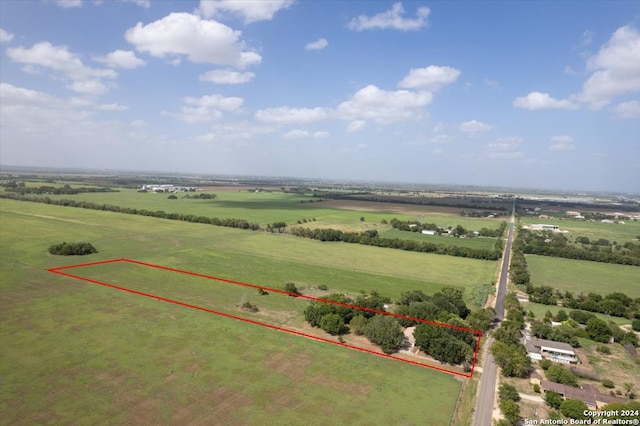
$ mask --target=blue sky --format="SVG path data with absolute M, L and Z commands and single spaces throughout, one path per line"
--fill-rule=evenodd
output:
M 269 0 L 164 1 L 144 0 L 89 0 L 1 1 L 0 6 L 0 160 L 3 165 L 66 167 L 321 178 L 627 192 L 640 193 L 640 2 L 473 2 Z

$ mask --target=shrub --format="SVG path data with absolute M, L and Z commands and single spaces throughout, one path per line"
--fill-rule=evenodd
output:
M 539 361 L 539 364 L 542 369 L 546 371 L 547 369 L 553 365 L 552 361 L 545 359 L 543 359 Z
M 537 393 L 541 393 L 541 389 L 539 384 L 534 384 L 533 387 L 534 392 Z
M 320 284 L 318 287 L 319 290 L 323 290 L 324 291 L 328 290 L 328 286 L 325 284 Z
M 547 379 L 553 382 L 559 383 L 575 387 L 579 386 L 578 385 L 577 377 L 570 371 L 563 366 L 556 364 L 548 368 L 545 373 Z
M 550 390 L 545 392 L 544 401 L 545 399 L 546 404 L 552 408 L 559 409 L 563 401 L 563 399 L 561 395 L 554 391 Z
M 179 198 L 176 195 L 172 194 L 168 196 L 168 199 L 174 200 Z
M 295 284 L 295 283 L 290 282 L 285 284 L 284 290 L 294 296 L 300 294 L 300 293 Z
M 91 244 L 86 242 L 73 243 L 69 243 L 63 242 L 63 243 L 55 245 L 50 246 L 48 250 L 49 254 L 66 256 L 73 255 L 86 255 L 96 253 L 98 252 L 96 248 Z
M 615 386 L 612 380 L 607 379 L 603 379 L 602 381 L 602 385 L 607 388 L 614 388 Z
M 602 353 L 605 354 L 611 354 L 611 351 L 609 347 L 603 345 L 599 345 L 596 349 L 597 349 L 597 351 Z
M 632 322 L 632 329 L 635 331 L 640 331 L 640 319 L 634 319 Z
M 521 399 L 517 390 L 514 386 L 504 383 L 499 386 L 499 396 L 500 400 L 511 400 L 517 402 Z
M 261 288 L 259 288 L 258 291 L 259 295 L 267 295 L 269 294 L 265 289 Z

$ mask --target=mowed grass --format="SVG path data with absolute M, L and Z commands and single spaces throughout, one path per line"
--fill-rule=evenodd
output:
M 424 235 L 419 232 L 414 232 L 402 231 L 395 229 L 390 229 L 380 233 L 380 237 L 389 238 L 410 239 L 420 241 L 427 242 L 439 245 L 463 247 L 467 247 L 476 249 L 493 250 L 497 238 L 482 237 L 468 238 L 457 238 L 440 235 Z
M 120 214 L 0 200 L 0 309 L 3 313 L 0 331 L 0 373 L 3 378 L 0 390 L 0 420 L 1 424 L 25 423 L 146 424 L 162 423 L 243 424 L 425 424 L 449 424 L 461 384 L 452 376 L 286 334 L 51 274 L 47 268 L 89 261 L 125 257 L 272 287 L 293 281 L 302 286 L 328 285 L 332 289 L 347 291 L 375 290 L 395 298 L 400 292 L 417 288 L 431 294 L 446 284 L 461 285 L 467 290 L 492 280 L 496 263 L 344 244 L 329 244 L 290 237 Z M 91 241 L 101 253 L 81 258 L 54 257 L 47 254 L 47 246 L 63 241 Z M 147 286 L 158 280 L 169 286 L 174 279 L 135 273 L 135 278 Z M 229 304 L 238 299 L 236 294 L 229 296 Z
M 640 298 L 640 266 L 619 265 L 534 255 L 527 255 L 526 257 L 532 284 L 536 286 L 544 285 L 564 291 L 570 291 L 575 295 L 582 293 L 587 294 L 591 292 L 603 295 L 615 292 L 622 292 L 633 298 Z
M 587 237 L 591 240 L 596 240 L 603 237 L 611 242 L 616 242 L 621 246 L 627 242 L 637 242 L 640 235 L 640 222 L 628 220 L 623 224 L 593 222 L 581 220 L 557 219 L 543 219 L 525 216 L 520 218 L 521 225 L 542 224 L 558 225 L 560 229 L 570 231 L 564 235 L 572 241 L 581 236 Z

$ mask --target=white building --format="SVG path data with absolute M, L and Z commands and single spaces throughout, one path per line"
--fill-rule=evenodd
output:
M 436 235 L 436 231 L 432 230 L 422 230 L 421 233 L 425 235 Z

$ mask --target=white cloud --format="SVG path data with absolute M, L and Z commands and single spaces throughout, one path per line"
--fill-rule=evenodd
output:
M 25 64 L 25 71 L 32 73 L 38 72 L 39 68 L 48 68 L 57 72 L 65 79 L 70 81 L 67 85 L 68 88 L 77 92 L 85 94 L 98 95 L 106 92 L 108 88 L 101 80 L 105 78 L 114 78 L 118 75 L 114 70 L 108 69 L 98 69 L 89 67 L 83 64 L 79 58 L 68 50 L 66 46 L 54 46 L 47 42 L 40 42 L 27 49 L 22 47 L 14 48 L 8 48 L 6 51 L 8 57 L 15 62 Z
M 152 5 L 151 4 L 150 0 L 119 0 L 124 2 L 136 4 L 136 5 L 144 8 L 148 8 Z
M 84 1 L 80 0 L 56 0 L 55 3 L 59 6 L 64 8 L 81 7 Z
M 286 139 L 311 139 L 309 138 L 318 139 L 324 139 L 329 137 L 329 133 L 325 131 L 321 131 L 311 132 L 304 130 L 294 129 L 296 130 L 291 130 L 283 134 L 282 137 Z
M 522 158 L 524 155 L 520 148 L 521 144 L 524 142 L 522 138 L 518 137 L 508 137 L 504 138 L 498 138 L 493 142 L 488 144 L 485 153 L 488 158 L 501 160 Z
M 577 74 L 575 70 L 573 70 L 571 66 L 568 65 L 564 67 L 563 73 L 567 75 L 575 75 Z
M 405 90 L 391 91 L 386 91 L 379 88 L 374 85 L 368 85 L 354 94 L 350 99 L 341 103 L 338 107 L 336 111 L 338 118 L 349 120 L 366 119 L 371 119 L 380 122 L 386 123 L 414 118 L 419 118 L 422 108 L 432 102 L 433 97 L 430 92 L 414 92 Z
M 532 92 L 527 95 L 528 96 L 516 98 L 513 103 L 515 107 L 532 110 L 547 109 L 576 109 L 578 105 L 568 100 L 559 100 L 552 98 L 548 93 Z
M 361 15 L 351 20 L 347 26 L 350 30 L 361 31 L 371 29 L 393 29 L 403 31 L 408 31 L 417 30 L 427 25 L 427 19 L 431 10 L 427 7 L 419 7 L 416 11 L 416 19 L 408 19 L 403 17 L 404 13 L 404 9 L 401 2 L 393 4 L 390 10 L 380 13 L 370 17 L 369 16 Z
M 328 46 L 328 43 L 326 39 L 322 38 L 319 39 L 313 42 L 308 43 L 305 47 L 306 50 L 321 50 Z
M 350 122 L 346 130 L 350 133 L 355 133 L 363 130 L 366 125 L 366 121 L 362 120 L 355 120 Z
M 11 33 L 1 28 L 0 29 L 0 42 L 4 43 L 5 42 L 9 42 L 14 39 L 14 34 Z
M 129 107 L 127 106 L 120 105 L 116 103 L 112 103 L 110 104 L 102 104 L 98 106 L 98 109 L 108 111 L 123 111 L 129 109 Z
M 432 91 L 439 89 L 441 86 L 452 83 L 458 78 L 461 73 L 459 70 L 446 66 L 442 67 L 433 65 L 423 68 L 411 69 L 408 75 L 404 77 L 404 79 L 397 84 L 400 88 L 429 90 Z
M 497 88 L 496 89 L 500 87 L 500 85 L 498 81 L 489 79 L 485 79 L 484 81 L 484 85 L 488 87 L 495 88 Z
M 492 126 L 482 122 L 474 120 L 470 120 L 461 124 L 459 127 L 460 131 L 471 134 L 491 130 Z
M 600 48 L 599 52 L 587 59 L 587 68 L 594 72 L 583 85 L 582 92 L 576 96 L 578 100 L 589 103 L 592 108 L 598 109 L 608 104 L 616 97 L 627 94 L 640 91 L 640 31 L 630 26 L 624 26 L 615 31 L 607 43 Z
M 303 124 L 320 121 L 328 118 L 328 111 L 325 109 L 320 107 L 312 108 L 300 108 L 276 107 L 259 110 L 255 113 L 255 117 L 261 122 L 279 124 Z
M 240 40 L 241 32 L 236 31 L 225 25 L 212 20 L 204 20 L 197 16 L 187 13 L 173 13 L 161 19 L 145 25 L 140 22 L 125 32 L 125 38 L 136 47 L 137 51 L 149 53 L 154 56 L 163 58 L 167 56 L 184 55 L 191 61 L 197 63 L 210 63 L 222 65 L 228 65 L 240 68 L 261 63 L 262 58 L 258 53 L 247 50 L 244 42 Z
M 180 113 L 169 113 L 165 112 L 162 114 L 171 116 L 189 124 L 210 122 L 222 118 L 223 112 L 232 112 L 237 113 L 242 111 L 243 99 L 238 97 L 225 97 L 218 94 L 208 95 L 197 98 L 190 97 L 184 98 L 185 105 L 182 107 Z
M 101 57 L 95 57 L 94 60 L 102 63 L 110 67 L 115 68 L 120 68 L 133 69 L 146 64 L 144 60 L 137 58 L 133 51 L 116 50 L 111 52 L 105 56 Z
M 640 118 L 640 101 L 626 101 L 628 102 L 623 102 L 617 105 L 613 109 L 614 117 L 622 119 L 633 118 Z
M 550 138 L 552 143 L 549 147 L 550 150 L 555 151 L 568 151 L 575 150 L 576 146 L 573 138 L 567 135 L 558 135 Z
M 82 80 L 80 81 L 75 81 L 68 85 L 67 86 L 69 89 L 82 94 L 94 96 L 98 96 L 103 94 L 108 91 L 108 87 L 98 80 Z
M 197 12 L 206 18 L 217 17 L 223 16 L 228 14 L 243 19 L 245 23 L 249 23 L 267 20 L 271 20 L 279 10 L 285 9 L 291 6 L 295 0 L 201 0 Z
M 200 75 L 199 78 L 201 81 L 205 81 L 212 82 L 218 84 L 239 84 L 246 83 L 252 80 L 255 76 L 255 74 L 251 72 L 240 72 L 227 69 L 219 69 L 213 70 Z

